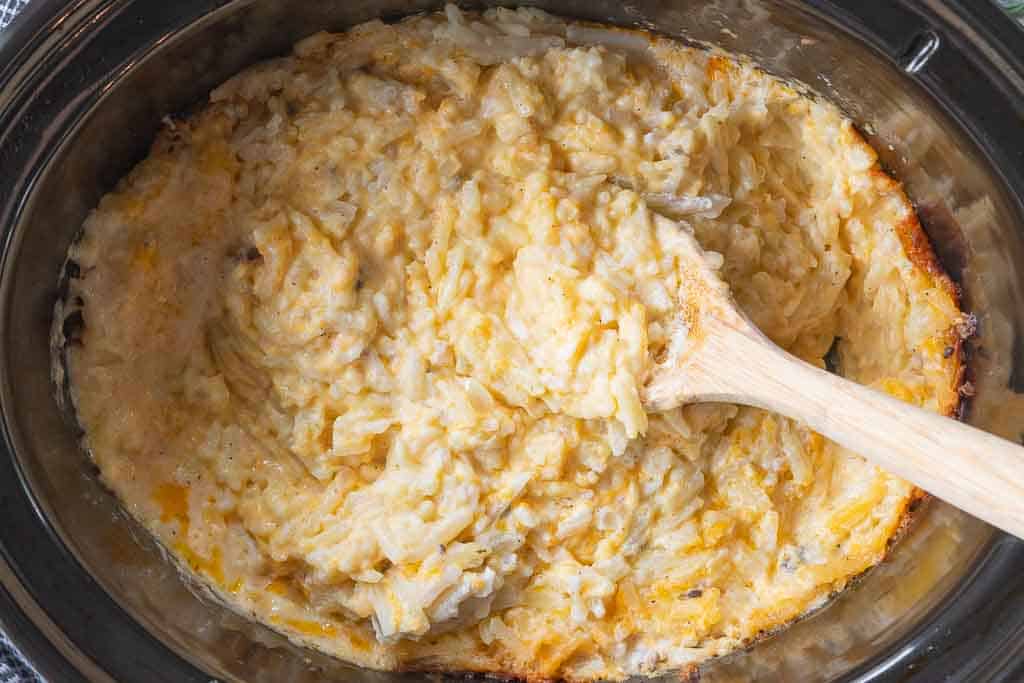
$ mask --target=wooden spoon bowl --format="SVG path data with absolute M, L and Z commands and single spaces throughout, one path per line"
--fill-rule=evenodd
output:
M 937 415 L 803 362 L 775 345 L 741 312 L 685 225 L 679 224 L 688 242 L 687 278 L 680 292 L 680 313 L 665 360 L 655 367 L 642 392 L 643 403 L 649 411 L 665 411 L 692 402 L 728 402 L 763 408 L 803 422 L 817 432 L 951 504 L 1018 537 L 1024 538 L 1024 447 L 943 416 Z

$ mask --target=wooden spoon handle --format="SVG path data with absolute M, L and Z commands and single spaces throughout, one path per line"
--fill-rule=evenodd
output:
M 775 346 L 756 330 L 747 328 L 709 339 L 709 355 L 718 359 L 703 374 L 699 400 L 723 401 L 763 407 L 804 422 L 816 431 L 951 504 L 1018 537 L 1024 538 L 1024 447 L 948 418 L 934 414 L 807 364 Z

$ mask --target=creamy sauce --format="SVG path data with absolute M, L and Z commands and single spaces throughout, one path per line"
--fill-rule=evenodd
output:
M 833 106 L 810 99 L 748 64 L 639 33 L 572 25 L 531 9 L 466 15 L 451 7 L 445 14 L 309 37 L 288 57 L 254 66 L 215 90 L 200 115 L 168 124 L 151 153 L 91 215 L 71 256 L 81 267 L 71 293 L 85 301 L 83 342 L 69 351 L 73 394 L 88 446 L 106 482 L 179 560 L 237 608 L 306 643 L 365 666 L 462 669 L 571 678 L 620 677 L 693 664 L 726 652 L 801 615 L 879 560 L 903 519 L 914 489 L 790 420 L 749 408 L 706 404 L 654 415 L 642 410 L 637 391 L 668 339 L 682 281 L 681 230 L 694 234 L 746 313 L 778 344 L 817 364 L 837 338 L 842 374 L 933 410 L 948 412 L 957 401 L 959 311 L 949 280 L 927 263 L 914 213 L 898 185 L 878 170 L 875 154 Z

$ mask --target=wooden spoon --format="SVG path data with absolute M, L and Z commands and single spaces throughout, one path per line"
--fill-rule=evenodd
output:
M 760 407 L 802 421 L 815 431 L 957 507 L 1016 536 L 1024 539 L 1024 448 L 977 429 L 908 404 L 805 363 L 776 346 L 738 309 L 726 287 L 685 225 L 680 227 L 687 278 L 682 287 L 680 313 L 665 360 L 655 367 L 642 391 L 643 406 L 650 411 L 663 411 L 694 402 L 728 402 Z M 655 220 L 670 220 L 658 213 Z

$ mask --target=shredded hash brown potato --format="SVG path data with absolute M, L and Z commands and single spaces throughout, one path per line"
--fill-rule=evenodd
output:
M 797 423 L 757 409 L 715 404 L 647 415 L 637 395 L 645 376 L 666 345 L 683 275 L 676 251 L 681 230 L 692 230 L 747 315 L 776 343 L 818 366 L 831 347 L 841 374 L 932 410 L 949 413 L 957 403 L 961 315 L 953 286 L 938 267 L 902 188 L 879 169 L 875 153 L 834 106 L 811 99 L 747 63 L 638 32 L 571 24 L 530 8 L 467 15 L 451 6 L 443 13 L 308 37 L 289 56 L 253 66 L 216 89 L 200 114 L 168 122 L 150 154 L 92 213 L 69 257 L 80 266 L 68 300 L 80 302 L 85 328 L 67 352 L 73 395 L 88 447 L 108 485 L 181 563 L 236 608 L 301 642 L 368 667 L 482 671 L 532 677 L 617 678 L 691 666 L 735 649 L 813 609 L 884 556 L 916 490 Z

